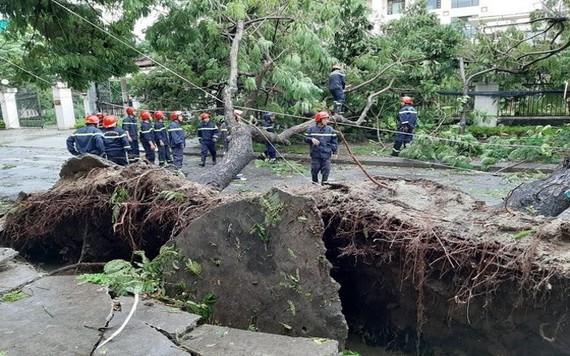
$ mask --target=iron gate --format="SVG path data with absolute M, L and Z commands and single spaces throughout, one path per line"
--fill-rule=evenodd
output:
M 36 90 L 28 92 L 16 93 L 16 102 L 18 111 L 19 121 L 21 127 L 44 127 L 44 119 L 42 115 L 41 105 L 39 95 Z

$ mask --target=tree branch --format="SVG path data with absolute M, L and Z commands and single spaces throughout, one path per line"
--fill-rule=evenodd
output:
M 393 62 L 384 68 L 379 71 L 375 76 L 365 81 L 364 82 L 352 87 L 349 89 L 345 90 L 345 94 L 359 89 L 364 86 L 369 84 L 376 80 L 380 77 L 389 69 L 394 66 L 398 64 L 403 64 L 421 60 L 425 58 L 416 58 L 418 59 L 413 59 L 401 61 L 400 60 Z
M 292 21 L 296 20 L 292 17 L 288 16 L 273 15 L 268 16 L 262 17 L 261 17 L 249 20 L 250 21 L 244 22 L 244 27 L 246 27 L 257 22 L 268 20 L 275 20 L 273 19 L 282 20 L 288 20 Z
M 374 103 L 374 98 L 390 89 L 396 78 L 392 78 L 387 86 L 381 90 L 373 93 L 368 96 L 366 105 L 365 106 L 359 117 L 353 124 L 360 125 L 365 121 L 367 113 Z

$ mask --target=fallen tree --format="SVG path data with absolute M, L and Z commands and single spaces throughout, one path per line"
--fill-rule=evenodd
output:
M 262 330 L 294 334 L 316 329 L 316 324 L 302 324 L 293 314 L 308 306 L 292 299 L 316 287 L 308 301 L 317 297 L 320 284 L 313 278 L 327 278 L 321 273 L 311 274 L 307 258 L 297 259 L 299 247 L 318 243 L 313 237 L 321 236 L 326 248 L 324 265 L 331 264 L 330 274 L 340 285 L 340 301 L 350 329 L 369 343 L 399 350 L 432 353 L 437 351 L 474 350 L 482 354 L 531 351 L 535 354 L 569 353 L 570 330 L 566 326 L 566 294 L 570 287 L 570 261 L 566 253 L 570 239 L 570 226 L 562 219 L 534 217 L 524 213 L 492 208 L 455 189 L 428 181 L 374 177 L 381 185 L 370 182 L 351 182 L 351 186 L 338 184 L 323 189 L 310 186 L 300 187 L 287 199 L 290 211 L 274 214 L 284 219 L 273 227 L 266 220 L 267 213 L 258 195 L 222 196 L 212 190 L 180 178 L 163 169 L 143 165 L 102 167 L 99 160 L 88 157 L 71 159 L 83 163 L 63 166 L 66 173 L 48 192 L 29 196 L 7 215 L 0 245 L 17 247 L 23 254 L 34 257 L 64 257 L 70 262 L 96 262 L 118 257 L 129 258 L 134 248 L 146 250 L 149 256 L 170 239 L 189 258 L 200 263 L 200 274 L 169 281 L 179 290 L 185 284 L 187 293 L 214 293 L 220 304 L 220 310 L 213 309 L 216 320 L 245 328 L 253 325 Z M 306 213 L 299 196 L 316 201 L 313 212 L 323 220 L 317 223 Z M 241 298 L 257 307 L 242 311 L 243 304 L 230 304 Z M 291 229 L 291 223 L 303 226 L 303 217 L 307 218 L 306 231 Z M 321 255 L 325 250 L 311 247 L 302 253 Z M 275 305 L 281 314 L 272 314 L 262 305 Z M 89 159 L 97 167 L 87 171 Z M 125 193 L 120 200 L 116 194 L 123 189 Z M 271 315 L 281 315 L 271 323 Z
M 562 163 L 548 176 L 542 179 L 527 183 L 520 186 L 511 191 L 505 200 L 504 205 L 510 208 L 526 212 L 533 215 L 557 216 L 570 207 L 570 198 L 563 193 L 570 190 L 570 157 L 566 157 Z

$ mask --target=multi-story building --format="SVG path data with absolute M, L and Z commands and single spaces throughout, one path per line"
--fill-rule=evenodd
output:
M 436 13 L 443 24 L 449 24 L 457 22 L 463 22 L 466 34 L 469 35 L 479 24 L 484 23 L 488 26 L 500 26 L 519 23 L 528 21 L 530 13 L 535 10 L 543 8 L 542 2 L 538 0 L 427 0 L 427 7 L 429 11 Z M 390 20 L 399 18 L 406 8 L 408 8 L 415 0 L 369 0 L 367 1 L 373 12 L 373 21 L 378 24 L 384 23 Z

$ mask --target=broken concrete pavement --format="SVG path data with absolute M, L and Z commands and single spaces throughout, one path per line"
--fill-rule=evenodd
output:
M 225 350 L 223 354 L 240 355 L 315 355 L 330 356 L 338 354 L 338 342 L 331 340 L 315 340 L 307 338 L 294 338 L 235 330 L 208 325 L 197 326 L 199 316 L 173 309 L 156 300 L 140 300 L 132 318 L 121 333 L 98 350 L 94 350 L 101 341 L 108 338 L 123 322 L 131 309 L 133 302 L 133 297 L 118 298 L 120 303 L 112 300 L 104 287 L 91 284 L 80 284 L 74 276 L 45 276 L 23 287 L 22 292 L 26 294 L 25 298 L 11 302 L 0 302 L 0 354 L 17 355 L 127 355 L 138 354 L 161 355 L 220 355 L 218 351 Z M 6 261 L 4 273 L 0 273 L 0 284 L 4 288 L 2 293 L 19 288 L 23 279 L 6 278 L 10 275 L 19 275 L 17 266 L 25 263 L 14 261 Z

